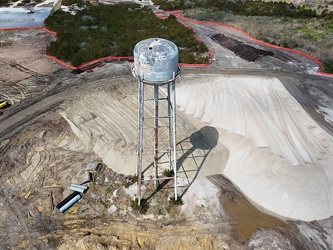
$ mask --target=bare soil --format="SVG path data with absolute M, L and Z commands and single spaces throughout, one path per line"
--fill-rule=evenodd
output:
M 273 56 L 274 54 L 273 52 L 257 49 L 251 46 L 232 38 L 230 38 L 222 34 L 219 34 L 212 36 L 212 39 L 217 42 L 222 46 L 232 51 L 238 56 L 248 61 L 253 62 L 258 60 L 262 57 L 267 56 Z
M 0 117 L 0 171 L 1 175 L 0 204 L 2 214 L 0 222 L 0 249 L 173 249 L 177 247 L 187 249 L 246 249 L 246 243 L 257 230 L 269 228 L 282 235 L 282 241 L 291 242 L 296 249 L 319 249 L 324 246 L 328 249 L 332 247 L 324 234 L 312 243 L 313 234 L 304 235 L 304 228 L 325 232 L 332 230 L 332 218 L 323 221 L 311 223 L 299 222 L 286 222 L 256 209 L 228 180 L 221 176 L 208 177 L 210 181 L 220 189 L 220 199 L 224 212 L 215 220 L 208 219 L 207 210 L 198 210 L 197 220 L 189 220 L 177 207 L 167 211 L 167 198 L 171 192 L 167 185 L 155 198 L 147 215 L 140 215 L 129 207 L 131 196 L 126 187 L 131 186 L 135 193 L 135 187 L 131 185 L 131 176 L 121 175 L 104 166 L 96 176 L 96 181 L 88 184 L 89 189 L 81 201 L 63 214 L 53 207 L 70 193 L 68 188 L 71 183 L 81 183 L 87 180 L 86 164 L 103 160 L 90 148 L 86 147 L 82 140 L 73 133 L 68 123 L 60 114 L 73 97 L 83 99 L 93 92 L 98 100 L 101 92 L 106 92 L 116 100 L 125 100 L 133 91 L 134 87 L 127 83 L 131 73 L 131 64 L 126 62 L 109 63 L 88 74 L 72 75 L 70 70 L 44 56 L 46 46 L 55 37 L 41 30 L 26 30 L 24 31 L 0 31 L 0 38 L 3 42 L 0 48 L 0 63 L 2 70 L 0 74 L 0 97 L 9 100 L 12 105 Z M 213 50 L 216 59 L 211 67 L 200 69 L 190 67 L 182 69 L 182 74 L 245 74 L 254 75 L 265 74 L 281 78 L 297 98 L 303 101 L 302 105 L 308 105 L 304 98 L 315 101 L 318 97 L 312 93 L 306 94 L 296 86 L 304 86 L 303 80 L 311 78 L 317 85 L 326 80 L 319 76 L 307 75 L 307 69 L 314 67 L 313 62 L 282 52 L 272 52 L 261 48 L 255 49 L 246 39 L 239 42 L 241 35 L 227 33 L 217 28 L 200 26 L 196 28 L 198 36 Z M 113 213 L 107 212 L 112 202 L 118 209 Z M 325 120 L 321 119 L 322 124 L 328 131 L 332 129 Z M 101 87 L 101 83 L 108 83 L 108 88 Z M 232 52 L 238 52 L 245 56 L 239 57 Z M 290 79 L 295 79 L 296 84 L 290 85 Z M 274 238 L 279 239 L 274 232 L 269 234 Z M 221 208 L 209 207 L 212 212 Z M 148 184 L 147 192 L 152 191 Z M 258 236 L 254 235 L 253 240 L 257 240 Z M 189 117 L 188 124 L 193 124 Z M 212 36 L 220 42 L 215 42 Z

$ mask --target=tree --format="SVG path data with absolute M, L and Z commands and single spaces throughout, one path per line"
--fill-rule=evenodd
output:
M 59 10 L 55 12 L 46 19 L 44 23 L 46 27 L 57 32 L 57 40 L 51 43 L 47 51 L 51 55 L 65 61 L 69 61 L 75 66 L 89 60 L 110 55 L 129 56 L 133 56 L 133 49 L 136 43 L 144 39 L 151 37 L 158 37 L 173 41 L 180 49 L 180 58 L 188 58 L 191 62 L 195 62 L 201 56 L 207 53 L 207 48 L 196 40 L 192 30 L 177 22 L 176 17 L 172 16 L 166 19 L 158 19 L 150 9 L 142 9 L 139 5 L 133 4 L 117 4 L 113 5 L 95 5 L 76 12 L 76 16 Z M 184 62 L 190 63 L 185 60 Z

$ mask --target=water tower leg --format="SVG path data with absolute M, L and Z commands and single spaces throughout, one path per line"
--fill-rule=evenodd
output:
M 172 131 L 172 116 L 171 111 L 172 107 L 171 100 L 171 94 L 170 83 L 168 83 L 167 86 L 167 93 L 168 111 L 168 155 L 169 167 L 169 171 L 173 171 L 173 167 L 172 160 L 173 160 L 172 155 L 173 151 L 172 150 L 173 145 L 172 140 L 173 140 Z
M 172 89 L 171 92 L 172 108 L 172 112 L 173 120 L 172 118 L 173 123 L 172 124 L 173 142 L 173 157 L 174 183 L 175 199 L 176 201 L 178 197 L 177 188 L 177 167 L 176 148 L 176 95 L 175 86 L 175 82 L 174 80 L 171 84 Z
M 143 142 L 143 131 L 144 111 L 144 86 L 143 82 L 139 81 L 138 82 L 138 106 L 139 104 L 138 113 L 138 123 L 139 131 L 138 138 L 137 155 L 138 153 L 137 162 L 137 174 L 138 180 L 137 185 L 138 203 L 140 206 L 141 202 L 141 193 L 142 173 L 142 162 Z
M 158 177 L 158 154 L 159 149 L 158 146 L 158 127 L 159 123 L 158 119 L 159 107 L 158 108 L 159 102 L 159 89 L 158 85 L 154 85 L 154 115 L 155 119 L 154 124 L 154 159 L 155 177 L 155 188 L 157 189 L 159 184 Z

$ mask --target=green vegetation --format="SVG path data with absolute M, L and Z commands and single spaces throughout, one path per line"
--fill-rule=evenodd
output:
M 174 171 L 173 170 L 165 169 L 163 172 L 163 176 L 168 177 L 173 177 L 174 175 Z
M 7 0 L 0 0 L 0 7 L 8 7 L 10 4 L 11 3 Z
M 328 60 L 324 62 L 323 69 L 324 72 L 328 72 L 333 73 L 333 60 Z
M 173 206 L 175 205 L 180 206 L 184 204 L 182 199 L 179 197 L 178 196 L 177 201 L 174 196 L 172 197 L 170 197 L 169 203 L 172 207 Z
M 69 6 L 75 4 L 79 7 L 84 7 L 85 5 L 85 3 L 84 0 L 62 0 L 61 4 L 65 6 Z M 86 4 L 89 4 L 88 1 Z
M 170 213 L 175 210 L 176 210 L 175 208 L 176 206 L 180 206 L 184 204 L 183 200 L 179 197 L 178 196 L 177 201 L 174 196 L 172 197 L 170 197 L 168 205 L 166 206 L 166 210 L 169 214 Z
M 188 7 L 188 6 L 185 5 L 185 1 L 183 0 L 174 0 L 170 1 L 166 0 L 155 0 L 153 1 L 155 5 L 159 5 L 160 7 L 160 9 L 167 10 L 175 10 L 182 9 L 182 10 Z
M 160 37 L 174 42 L 179 47 L 179 61 L 183 63 L 207 63 L 209 59 L 206 46 L 203 43 L 196 40 L 192 31 L 176 21 L 176 17 L 172 16 L 164 20 L 157 18 L 150 8 L 142 8 L 136 4 L 117 4 L 115 5 L 98 5 L 94 6 L 90 5 L 73 15 L 59 10 L 45 20 L 45 25 L 47 28 L 57 32 L 57 40 L 52 42 L 47 49 L 47 53 L 56 57 L 64 61 L 70 62 L 72 65 L 77 66 L 84 62 L 97 58 L 111 55 L 116 56 L 133 56 L 133 50 L 136 43 L 144 39 L 152 37 Z
M 138 202 L 138 198 L 134 198 L 136 199 L 130 201 L 130 206 L 134 209 L 132 210 L 137 211 L 141 214 L 145 214 L 148 210 L 150 206 L 150 205 L 147 199 L 141 199 L 141 203 L 139 206 Z
M 247 1 L 239 0 L 231 1 L 209 0 L 190 0 L 192 1 L 178 0 L 173 1 L 165 0 L 158 0 L 153 2 L 157 5 L 160 5 L 160 8 L 165 10 L 178 9 L 192 9 L 197 8 L 212 9 L 215 11 L 224 11 L 235 15 L 252 16 L 266 16 L 279 17 L 283 16 L 297 18 L 306 18 L 317 17 L 317 12 L 309 7 L 303 6 L 296 6 L 291 3 L 271 1 L 267 2 L 261 0 L 255 1 Z M 326 8 L 324 15 L 330 15 Z

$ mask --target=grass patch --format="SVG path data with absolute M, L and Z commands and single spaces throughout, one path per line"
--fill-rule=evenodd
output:
M 179 197 L 178 196 L 177 201 L 173 195 L 171 198 L 170 196 L 169 202 L 166 208 L 167 212 L 170 213 L 177 207 L 182 205 L 184 204 L 183 200 Z
M 184 204 L 183 200 L 179 197 L 176 199 L 175 199 L 174 195 L 173 197 L 170 197 L 169 202 L 170 205 L 173 206 L 180 206 Z
M 141 214 L 146 214 L 150 206 L 150 205 L 148 200 L 143 198 L 141 199 L 141 203 L 139 206 L 138 202 L 138 198 L 134 198 L 136 199 L 130 201 L 130 205 L 134 211 L 136 211 L 140 213 Z
M 297 32 L 300 32 L 301 35 L 305 37 L 304 38 L 305 40 L 316 41 L 320 39 L 322 31 L 319 29 L 315 29 L 315 27 L 301 26 L 297 27 L 299 28 L 295 28 L 296 33 Z
M 163 176 L 166 177 L 173 177 L 174 175 L 174 171 L 169 169 L 165 169 L 163 172 Z

